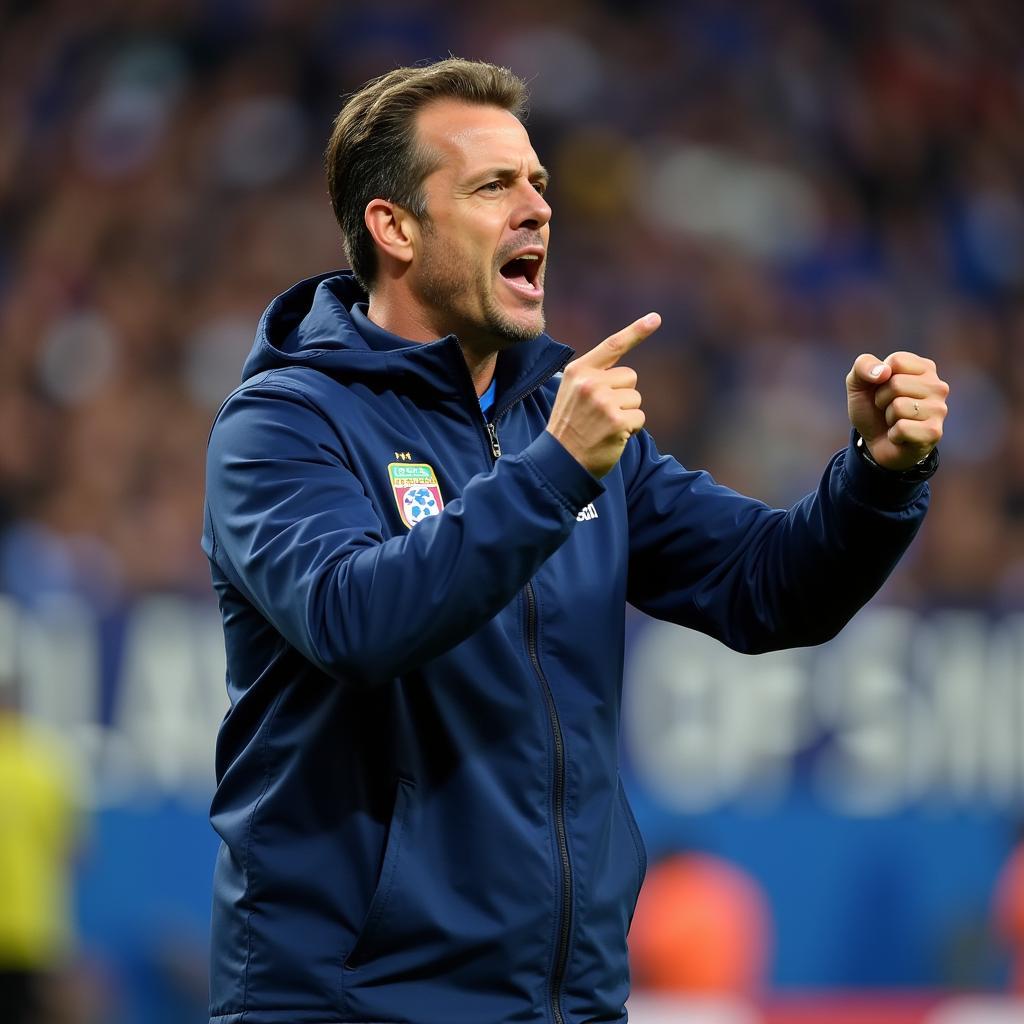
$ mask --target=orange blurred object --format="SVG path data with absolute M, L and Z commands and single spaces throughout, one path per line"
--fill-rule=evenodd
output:
M 771 926 L 767 902 L 758 884 L 740 868 L 707 853 L 674 855 L 654 866 L 649 872 L 637 905 L 629 937 L 632 978 L 635 987 L 664 992 L 687 993 L 751 994 L 759 991 L 765 978 Z
M 1011 854 L 1001 871 L 996 886 L 993 906 L 996 931 L 1010 949 L 1011 957 L 1009 988 L 1013 993 L 1024 994 L 1024 844 L 1019 844 Z

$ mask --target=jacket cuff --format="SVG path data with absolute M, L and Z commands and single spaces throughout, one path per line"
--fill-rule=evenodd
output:
M 548 431 L 544 430 L 522 453 L 528 463 L 538 475 L 543 483 L 556 492 L 564 503 L 567 510 L 574 516 L 586 505 L 605 491 L 604 485 L 580 464 Z
M 927 490 L 926 479 L 916 478 L 872 464 L 856 447 L 857 435 L 853 434 L 844 455 L 843 469 L 852 496 L 863 504 L 885 510 L 900 510 L 912 504 Z

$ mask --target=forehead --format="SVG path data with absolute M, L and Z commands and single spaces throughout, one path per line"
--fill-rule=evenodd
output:
M 416 124 L 420 142 L 436 152 L 442 160 L 438 170 L 450 170 L 456 174 L 472 172 L 473 168 L 502 164 L 517 166 L 525 163 L 530 171 L 540 166 L 525 128 L 511 112 L 495 106 L 487 106 L 452 100 L 439 100 L 427 105 L 418 114 Z

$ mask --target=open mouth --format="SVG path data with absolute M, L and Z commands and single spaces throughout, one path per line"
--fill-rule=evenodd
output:
M 543 290 L 540 280 L 540 272 L 544 257 L 542 252 L 531 251 L 517 255 L 505 263 L 500 269 L 500 273 L 507 283 L 523 295 L 535 298 L 543 295 Z

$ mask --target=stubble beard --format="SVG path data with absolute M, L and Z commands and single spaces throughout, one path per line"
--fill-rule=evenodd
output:
M 484 270 L 469 271 L 460 255 L 455 248 L 435 235 L 433 244 L 424 250 L 419 283 L 422 298 L 426 304 L 447 322 L 457 327 L 454 333 L 459 334 L 458 327 L 465 326 L 475 333 L 488 336 L 496 342 L 495 349 L 535 339 L 543 332 L 546 323 L 542 305 L 539 310 L 539 326 L 518 322 L 503 310 L 493 293 L 492 280 Z M 477 316 L 467 316 L 458 309 L 458 299 L 460 295 L 480 297 L 481 311 Z M 495 267 L 490 272 L 497 275 L 499 269 Z M 432 233 L 428 227 L 425 233 Z

